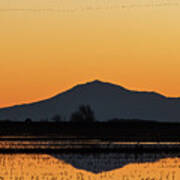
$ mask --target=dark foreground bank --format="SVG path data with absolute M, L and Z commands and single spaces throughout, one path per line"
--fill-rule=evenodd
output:
M 123 121 L 101 122 L 86 123 L 60 122 L 12 122 L 0 121 L 0 136 L 7 136 L 2 138 L 8 141 L 8 138 L 14 137 L 18 136 L 18 140 L 21 137 L 28 137 L 29 140 L 33 139 L 32 136 L 39 138 L 61 139 L 96 139 L 112 141 L 132 142 L 180 142 L 180 123 L 163 123 L 151 121 L 130 120 Z

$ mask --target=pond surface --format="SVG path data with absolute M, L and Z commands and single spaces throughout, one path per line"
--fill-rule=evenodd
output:
M 120 142 L 116 141 L 116 142 L 101 141 L 97 139 L 91 139 L 87 140 L 83 139 L 53 139 L 53 140 L 42 138 L 22 138 L 21 140 L 17 137 L 12 138 L 4 137 L 0 137 L 0 151 L 4 149 L 3 153 L 0 153 L 0 179 L 9 180 L 77 180 L 108 180 L 161 180 L 180 180 L 180 159 L 179 142 L 170 143 L 172 142 Z M 27 150 L 31 149 L 33 151 L 26 153 L 17 152 L 11 153 L 7 150 L 18 150 L 16 149 Z M 51 149 L 50 153 L 46 153 L 46 148 Z M 38 153 L 33 152 L 38 148 L 39 149 Z M 148 150 L 154 149 L 156 150 L 152 152 Z M 141 146 L 141 150 L 137 148 Z M 76 151 L 72 150 L 76 149 Z M 85 150 L 89 149 L 89 151 Z
M 155 162 L 139 163 L 131 163 L 120 168 L 115 169 L 107 171 L 96 173 L 84 169 L 80 169 L 60 159 L 61 155 L 57 158 L 51 155 L 43 154 L 0 154 L 0 179 L 23 180 L 99 180 L 146 180 L 180 180 L 180 158 L 167 158 L 159 160 Z M 114 159 L 115 156 L 119 157 L 119 155 L 108 156 L 102 155 L 101 157 L 91 156 L 91 166 L 96 166 L 96 163 L 102 161 L 105 167 L 114 162 L 120 161 L 118 162 L 124 161 L 124 159 Z M 84 159 L 77 156 L 81 162 L 82 161 L 85 165 Z M 130 155 L 127 159 L 134 159 Z M 73 158 L 72 153 L 68 156 Z

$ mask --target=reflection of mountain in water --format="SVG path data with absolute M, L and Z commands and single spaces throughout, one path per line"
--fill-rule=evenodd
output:
M 136 163 L 142 163 L 155 162 L 161 159 L 168 158 L 173 158 L 180 157 L 180 153 L 138 153 L 140 154 L 134 153 L 87 153 L 81 154 L 83 153 L 69 154 L 64 153 L 62 154 L 51 154 L 55 157 L 61 160 L 62 160 L 78 169 L 83 169 L 91 172 L 98 173 L 106 171 L 110 171 L 112 170 L 121 168 L 129 164 Z
M 154 163 L 148 163 L 130 164 L 122 168 L 110 171 L 97 174 L 92 173 L 84 170 L 77 169 L 68 164 L 60 160 L 56 159 L 49 155 L 41 155 L 33 154 L 29 155 L 23 154 L 16 154 L 10 155 L 4 154 L 0 154 L 0 178 L 5 180 L 11 179 L 15 180 L 19 179 L 30 180 L 57 180 L 61 179 L 66 180 L 141 180 L 146 179 L 150 180 L 154 179 L 169 180 L 180 180 L 180 173 L 179 169 L 180 165 L 180 159 L 176 158 L 172 159 L 163 159 Z

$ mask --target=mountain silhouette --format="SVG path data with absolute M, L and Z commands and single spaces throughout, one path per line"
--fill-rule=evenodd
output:
M 69 90 L 59 94 L 49 99 L 38 102 L 10 107 L 0 109 L 0 119 L 3 120 L 7 119 L 17 121 L 23 121 L 28 118 L 30 118 L 34 121 L 38 121 L 48 119 L 50 120 L 55 114 L 60 114 L 63 119 L 64 120 L 68 121 L 72 113 L 77 110 L 79 106 L 83 104 L 90 105 L 94 112 L 96 117 L 97 121 L 104 121 L 115 118 L 130 119 L 157 120 L 157 121 L 180 122 L 180 98 L 169 98 L 157 93 L 153 92 L 147 92 L 135 91 L 129 90 L 121 86 L 97 80 L 87 83 L 78 85 Z

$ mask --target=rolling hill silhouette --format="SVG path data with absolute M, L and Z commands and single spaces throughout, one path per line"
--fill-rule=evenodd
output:
M 129 90 L 121 86 L 116 85 L 109 83 L 104 82 L 97 80 L 84 84 L 78 85 L 67 91 L 57 95 L 49 99 L 34 103 L 21 105 L 5 108 L 0 109 L 0 120 L 8 119 L 16 121 L 23 121 L 27 118 L 33 119 L 33 121 L 37 121 L 45 119 L 51 119 L 55 114 L 59 114 L 67 121 L 68 121 L 72 113 L 78 109 L 79 105 L 86 104 L 90 105 L 94 111 L 97 121 L 104 121 L 115 118 L 130 119 L 157 120 L 157 121 L 180 122 L 180 98 L 169 98 L 157 93 L 153 92 L 145 92 L 135 91 Z

